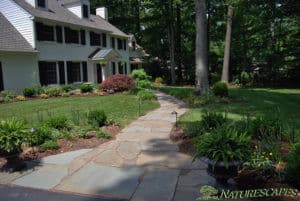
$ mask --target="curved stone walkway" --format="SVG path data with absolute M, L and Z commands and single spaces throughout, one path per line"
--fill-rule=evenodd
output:
M 192 157 L 178 152 L 178 147 L 170 141 L 169 135 L 175 123 L 175 116 L 170 113 L 175 110 L 179 116 L 189 110 L 183 102 L 175 98 L 159 92 L 155 92 L 161 107 L 141 117 L 122 130 L 115 140 L 101 145 L 94 149 L 88 149 L 75 151 L 47 157 L 35 163 L 30 164 L 34 167 L 27 171 L 13 175 L 9 175 L 5 177 L 4 173 L 0 173 L 0 183 L 9 183 L 15 185 L 81 194 L 135 201 L 184 201 L 195 200 L 200 196 L 199 189 L 202 185 L 213 184 L 214 180 L 206 174 L 205 165 L 199 161 L 192 162 Z

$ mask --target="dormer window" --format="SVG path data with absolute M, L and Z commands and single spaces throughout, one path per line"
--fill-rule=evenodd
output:
M 82 4 L 82 10 L 83 18 L 89 18 L 88 6 L 84 4 L 83 6 Z
M 46 8 L 46 0 L 37 0 L 37 3 L 38 7 L 45 8 Z

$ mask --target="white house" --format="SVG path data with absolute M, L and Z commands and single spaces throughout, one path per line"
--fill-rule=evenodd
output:
M 100 83 L 107 77 L 113 74 L 130 74 L 130 67 L 128 41 L 130 36 L 124 33 L 108 22 L 107 8 L 100 8 L 96 9 L 96 15 L 90 14 L 90 0 L 0 0 L 0 90 L 20 90 L 27 86 L 33 86 L 39 84 L 45 85 L 58 84 L 68 84 L 82 82 Z

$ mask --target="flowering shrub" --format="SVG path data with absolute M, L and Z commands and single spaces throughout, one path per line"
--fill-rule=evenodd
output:
M 20 95 L 15 98 L 19 101 L 25 101 L 26 99 L 24 96 Z
M 119 92 L 128 90 L 130 88 L 135 86 L 135 82 L 134 82 L 133 78 L 132 78 L 127 75 L 117 74 L 118 75 L 113 75 L 109 77 L 101 84 L 101 88 L 104 90 L 108 91 L 110 90 L 117 91 Z

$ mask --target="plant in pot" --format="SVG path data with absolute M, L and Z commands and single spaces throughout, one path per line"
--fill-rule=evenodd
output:
M 1 155 L 3 155 L 7 160 L 7 162 L 3 168 L 6 170 L 11 171 L 18 171 L 26 167 L 25 163 L 24 163 L 19 159 L 19 155 L 22 150 L 21 147 L 22 143 L 26 140 L 26 137 L 29 131 L 25 128 L 25 124 L 23 121 L 12 118 L 14 119 L 4 120 L 0 121 L 0 149 Z
M 239 131 L 234 128 L 227 126 L 223 126 L 199 137 L 195 142 L 196 152 L 195 157 L 200 157 L 201 160 L 208 164 L 207 173 L 216 178 L 217 182 L 226 183 L 228 179 L 236 176 L 239 168 L 245 160 L 249 157 L 250 153 L 250 142 L 251 138 L 244 132 Z

